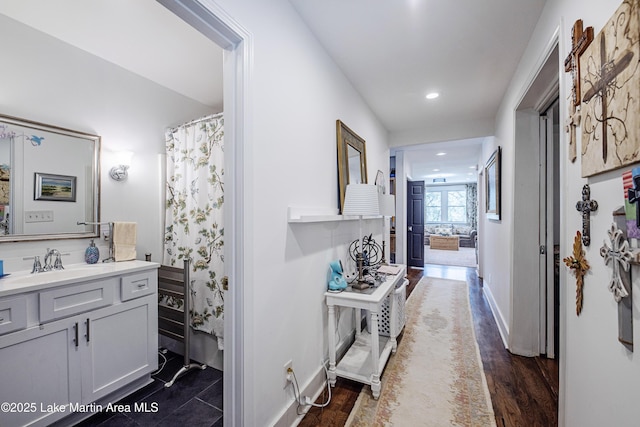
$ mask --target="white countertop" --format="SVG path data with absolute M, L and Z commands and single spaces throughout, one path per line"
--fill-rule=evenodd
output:
M 402 265 L 396 265 L 400 267 L 399 272 L 393 275 L 387 275 L 382 283 L 376 287 L 368 288 L 364 290 L 357 290 L 350 287 L 341 292 L 337 292 L 329 291 L 325 292 L 325 297 L 328 304 L 347 305 L 362 303 L 363 304 L 380 303 L 386 295 L 390 293 L 392 289 L 406 274 L 406 266 Z
M 52 287 L 118 275 L 159 268 L 160 264 L 156 263 L 137 260 L 131 261 L 89 264 L 82 263 L 66 265 L 63 270 L 55 270 L 31 274 L 30 271 L 23 271 L 12 273 L 0 278 L 0 297 L 41 290 Z

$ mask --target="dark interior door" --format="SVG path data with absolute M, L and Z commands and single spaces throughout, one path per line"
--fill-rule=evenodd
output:
M 424 267 L 424 181 L 407 181 L 407 189 L 407 257 L 409 266 Z

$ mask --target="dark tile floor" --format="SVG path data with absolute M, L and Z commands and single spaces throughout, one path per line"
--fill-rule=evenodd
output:
M 115 413 L 99 413 L 78 424 L 77 427 L 99 426 L 104 427 L 132 427 L 161 426 L 171 427 L 180 425 L 185 426 L 221 427 L 223 423 L 223 375 L 221 371 L 208 367 L 204 370 L 194 369 L 181 376 L 170 388 L 165 388 L 164 384 L 170 380 L 183 364 L 183 357 L 174 353 L 170 352 L 165 355 L 167 361 L 163 369 L 153 376 L 154 380 L 151 384 L 126 397 L 118 403 L 129 405 L 136 403 L 146 403 L 149 412 Z M 162 365 L 161 358 L 158 366 Z

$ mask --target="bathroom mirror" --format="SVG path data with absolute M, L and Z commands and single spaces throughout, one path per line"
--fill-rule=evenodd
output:
M 0 115 L 0 241 L 14 241 L 98 237 L 100 227 L 92 223 L 99 223 L 99 168 L 100 136 L 93 135 L 13 117 Z M 90 223 L 78 226 L 78 222 Z
M 337 119 L 337 140 L 338 162 L 339 203 L 339 211 L 342 212 L 346 187 L 350 183 L 367 183 L 367 175 L 366 158 L 365 141 L 351 130 L 341 121 Z

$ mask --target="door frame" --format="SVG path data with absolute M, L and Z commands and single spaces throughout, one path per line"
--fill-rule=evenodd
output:
M 555 358 L 556 354 L 555 340 L 556 336 L 556 328 L 555 307 L 557 303 L 555 293 L 554 282 L 554 256 L 555 236 L 557 232 L 554 222 L 554 196 L 558 190 L 558 184 L 554 176 L 554 144 L 560 144 L 555 139 L 555 126 L 560 124 L 554 121 L 554 111 L 558 110 L 559 116 L 559 99 L 555 98 L 548 106 L 541 108 L 540 121 L 540 172 L 539 176 L 540 196 L 539 205 L 540 209 L 539 244 L 541 248 L 539 268 L 540 306 L 540 340 L 539 345 L 541 354 L 545 354 L 550 358 Z M 544 254 L 541 247 L 545 247 Z
M 246 411 L 253 406 L 248 398 L 245 378 L 250 377 L 251 372 L 245 372 L 248 365 L 245 355 L 253 353 L 248 338 L 252 333 L 251 311 L 245 310 L 245 259 L 252 259 L 251 245 L 243 244 L 250 232 L 244 213 L 250 190 L 244 181 L 246 155 L 251 139 L 250 126 L 250 88 L 251 76 L 250 69 L 253 51 L 252 35 L 212 0 L 156 0 L 175 14 L 224 49 L 223 64 L 223 100 L 225 119 L 225 170 L 234 172 L 224 176 L 227 190 L 225 197 L 225 267 L 229 288 L 225 291 L 224 352 L 223 358 L 224 374 L 223 398 L 224 402 L 224 426 L 243 426 L 248 418 Z
M 540 354 L 540 341 L 542 324 L 541 313 L 541 296 L 539 258 L 539 230 L 540 222 L 539 208 L 540 130 L 539 117 L 555 98 L 562 96 L 560 83 L 561 69 L 564 75 L 564 62 L 560 57 L 559 26 L 550 38 L 530 76 L 516 104 L 514 129 L 515 137 L 513 157 L 514 187 L 513 198 L 511 202 L 513 219 L 511 223 L 511 263 L 512 267 L 510 276 L 511 290 L 510 302 L 511 306 L 511 313 L 508 326 L 507 345 L 511 352 L 523 356 L 536 356 Z

